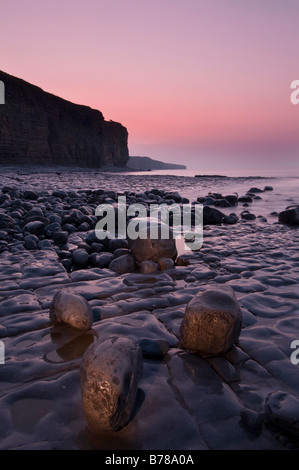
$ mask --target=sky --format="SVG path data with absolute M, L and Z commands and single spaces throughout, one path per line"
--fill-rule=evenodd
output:
M 230 168 L 282 168 L 299 166 L 299 106 L 291 103 L 291 82 L 299 78 L 298 46 L 299 26 L 299 0 L 293 0 L 25 0 L 0 0 L 0 69 L 39 86 L 43 89 L 71 101 L 101 110 L 105 119 L 120 122 L 129 130 L 129 155 L 141 155 L 164 161 L 185 164 L 189 169 Z

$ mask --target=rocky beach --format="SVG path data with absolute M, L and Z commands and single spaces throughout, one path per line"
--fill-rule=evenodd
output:
M 287 182 L 282 178 L 242 177 L 237 178 L 134 175 L 73 168 L 1 167 L 0 185 L 0 337 L 5 349 L 4 360 L 0 367 L 0 449 L 197 450 L 256 450 L 299 449 L 299 366 L 294 359 L 293 342 L 299 340 L 299 300 L 298 209 L 299 199 L 298 178 Z M 95 236 L 96 207 L 103 203 L 115 206 L 120 195 L 125 195 L 128 203 L 141 203 L 148 209 L 151 204 L 203 204 L 203 247 L 197 251 L 185 251 L 180 242 L 155 258 L 141 259 L 129 241 L 122 239 L 100 240 Z M 213 291 L 228 297 L 235 316 L 231 337 L 219 350 L 199 347 L 197 352 L 186 332 L 190 325 L 187 315 L 193 312 L 195 298 L 210 305 Z M 113 386 L 125 397 L 112 421 L 104 405 L 90 416 L 90 393 L 89 374 L 103 373 L 110 375 L 106 351 L 121 365 L 115 373 L 119 382 Z M 69 304 L 79 302 L 84 322 L 82 327 Z

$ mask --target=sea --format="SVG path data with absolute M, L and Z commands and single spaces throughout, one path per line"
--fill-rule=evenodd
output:
M 79 191 L 101 189 L 121 192 L 128 191 L 139 193 L 156 188 L 168 191 L 177 191 L 191 202 L 196 201 L 198 197 L 214 192 L 220 193 L 224 195 L 235 194 L 242 196 L 253 187 L 264 190 L 265 186 L 271 186 L 274 191 L 267 191 L 260 194 L 261 199 L 254 201 L 249 210 L 260 216 L 267 217 L 272 213 L 277 213 L 294 204 L 299 205 L 299 167 L 275 169 L 252 169 L 248 168 L 208 170 L 195 169 L 177 170 L 157 170 L 136 172 L 132 171 L 103 171 L 99 169 L 72 168 L 68 167 L 22 166 L 17 167 L 3 166 L 0 170 L 0 187 L 9 186 L 23 190 L 28 189 L 51 192 L 56 189 L 68 191 Z M 220 208 L 225 213 L 240 212 L 246 208 L 239 204 L 238 209 L 232 208 Z

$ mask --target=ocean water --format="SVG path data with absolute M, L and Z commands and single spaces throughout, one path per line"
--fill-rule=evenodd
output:
M 164 170 L 144 172 L 105 172 L 98 169 L 85 169 L 79 168 L 35 166 L 31 167 L 7 167 L 0 168 L 0 188 L 4 186 L 11 186 L 22 190 L 27 189 L 51 192 L 56 189 L 70 191 L 103 189 L 105 190 L 142 192 L 156 188 L 168 191 L 177 191 L 192 202 L 200 196 L 204 196 L 211 192 L 218 192 L 224 195 L 236 193 L 241 196 L 253 187 L 257 187 L 263 190 L 266 185 L 273 187 L 273 191 L 264 192 L 260 195 L 262 199 L 254 202 L 248 209 L 257 215 L 268 217 L 272 212 L 280 212 L 290 205 L 299 203 L 299 168 L 254 170 L 250 169 L 218 170 Z M 245 209 L 241 203 L 237 208 L 229 208 L 221 209 L 224 213 L 239 212 Z M 205 175 L 199 178 L 194 175 Z

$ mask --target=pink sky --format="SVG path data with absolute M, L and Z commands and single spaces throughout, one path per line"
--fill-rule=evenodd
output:
M 1 69 L 71 101 L 100 109 L 106 118 L 121 122 L 129 130 L 129 149 L 131 155 L 145 155 L 161 160 L 185 163 L 190 168 L 222 168 L 235 166 L 256 168 L 298 166 L 299 142 L 299 105 L 295 106 L 290 103 L 290 83 L 299 77 L 298 53 L 297 49 L 299 30 L 299 0 L 130 0 L 54 0 L 47 2 L 36 0 L 1 0 L 1 28 L 0 33 Z

